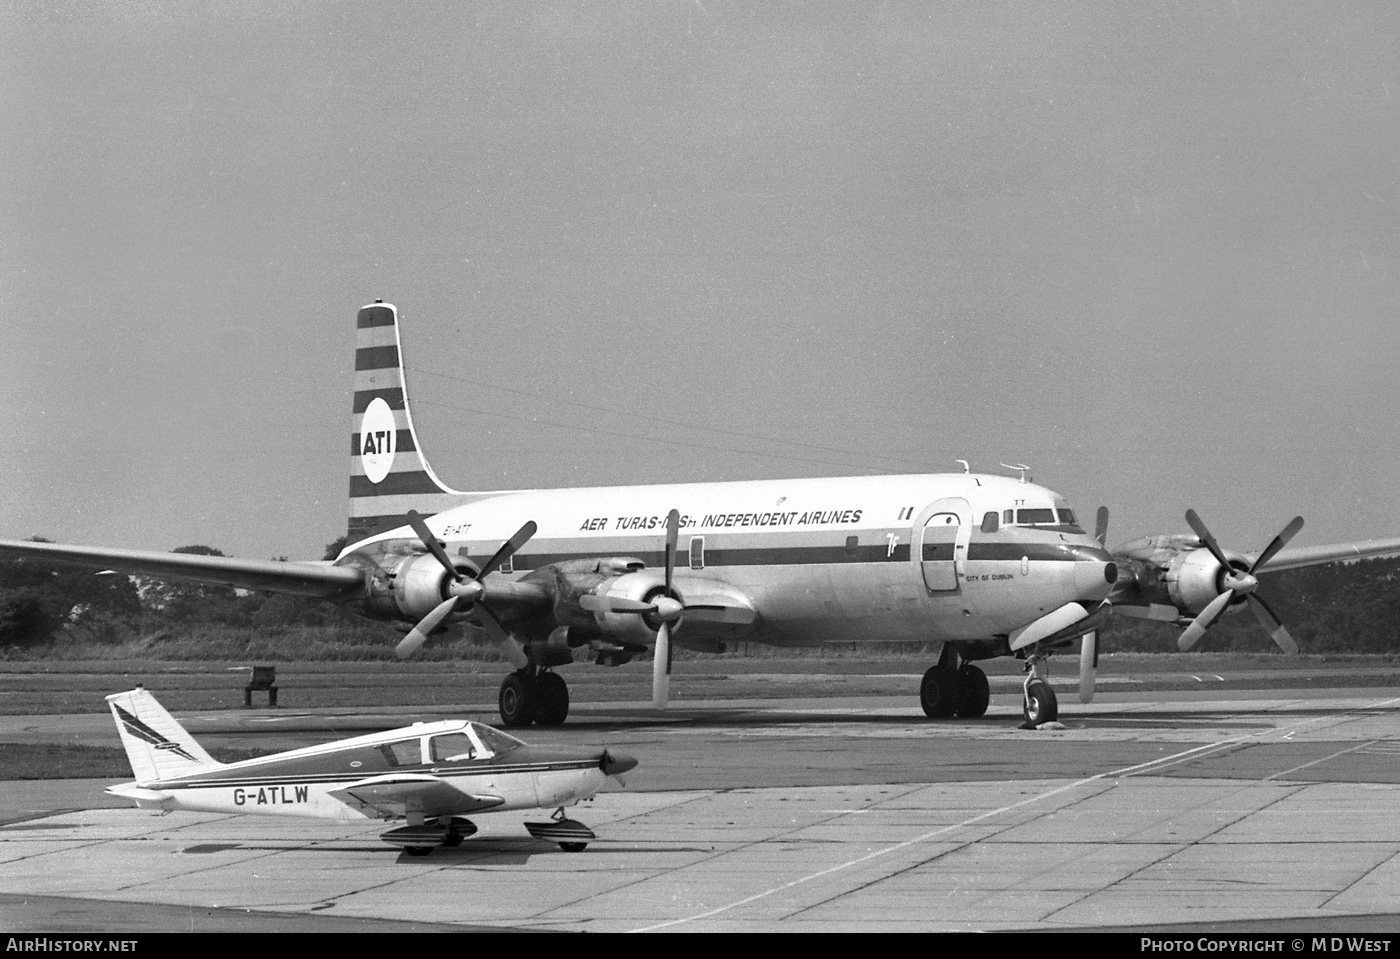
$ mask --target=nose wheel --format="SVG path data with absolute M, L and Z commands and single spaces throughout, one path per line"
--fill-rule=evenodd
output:
M 1058 705 L 1056 696 L 1048 680 L 1048 672 L 1045 665 L 1046 654 L 1033 653 L 1026 658 L 1025 666 L 1027 673 L 1023 686 L 1023 728 L 1036 728 L 1046 723 L 1055 722 L 1058 717 Z

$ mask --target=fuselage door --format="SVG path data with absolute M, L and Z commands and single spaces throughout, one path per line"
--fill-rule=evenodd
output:
M 923 579 L 928 590 L 940 592 L 957 590 L 964 571 L 971 530 L 969 505 L 962 498 L 937 501 L 920 514 L 923 523 L 914 531 Z

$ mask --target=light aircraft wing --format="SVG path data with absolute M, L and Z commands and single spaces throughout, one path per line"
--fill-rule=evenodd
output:
M 1268 572 L 1335 562 L 1383 556 L 1400 552 L 1400 538 L 1390 538 L 1334 544 L 1286 548 L 1279 551 L 1268 563 Z
M 329 795 L 358 810 L 372 809 L 384 816 L 405 816 L 419 812 L 426 818 L 455 815 L 464 815 L 489 809 L 505 803 L 501 797 L 468 793 L 435 776 L 423 774 L 391 774 L 367 778 L 330 791 Z
M 334 566 L 328 563 L 285 562 L 192 554 L 75 546 L 25 541 L 0 540 L 0 556 L 47 560 L 99 569 L 111 569 L 126 573 L 221 584 L 252 590 L 269 590 L 330 600 L 353 593 L 363 587 L 363 575 L 358 569 Z

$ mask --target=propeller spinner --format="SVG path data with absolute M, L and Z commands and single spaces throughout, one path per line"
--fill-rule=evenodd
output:
M 1302 517 L 1295 517 L 1269 544 L 1247 570 L 1242 571 L 1232 566 L 1217 542 L 1194 510 L 1187 510 L 1184 518 L 1223 570 L 1221 582 L 1223 591 L 1202 610 L 1178 639 L 1178 648 L 1183 651 L 1191 649 L 1227 606 L 1243 596 L 1260 623 L 1285 653 L 1294 654 L 1299 650 L 1296 643 L 1273 611 L 1257 593 L 1258 581 L 1256 576 L 1281 549 L 1300 531 L 1304 524 Z
M 396 656 L 406 658 L 414 653 L 434 630 L 461 605 L 474 606 L 480 611 L 487 630 L 515 664 L 517 659 L 524 659 L 524 654 L 509 636 L 497 616 L 484 601 L 485 589 L 481 582 L 518 550 L 535 534 L 537 527 L 533 521 L 526 522 L 483 566 L 482 571 L 474 578 L 465 574 L 454 565 L 442 545 L 431 532 L 420 514 L 410 510 L 406 516 L 414 532 L 452 578 L 445 588 L 449 596 L 425 616 L 396 647 Z

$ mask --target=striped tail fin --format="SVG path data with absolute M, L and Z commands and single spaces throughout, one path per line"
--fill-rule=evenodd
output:
M 181 777 L 223 765 L 212 758 L 178 722 L 163 708 L 149 691 L 139 687 L 133 690 L 106 697 L 123 745 L 137 782 L 142 783 Z
M 401 357 L 397 307 L 380 301 L 362 308 L 358 314 L 352 425 L 352 457 L 350 483 L 350 515 L 347 544 L 352 544 L 373 534 L 406 524 L 409 509 L 429 516 L 475 498 L 472 494 L 453 490 L 440 481 L 421 452 L 410 413 Z

